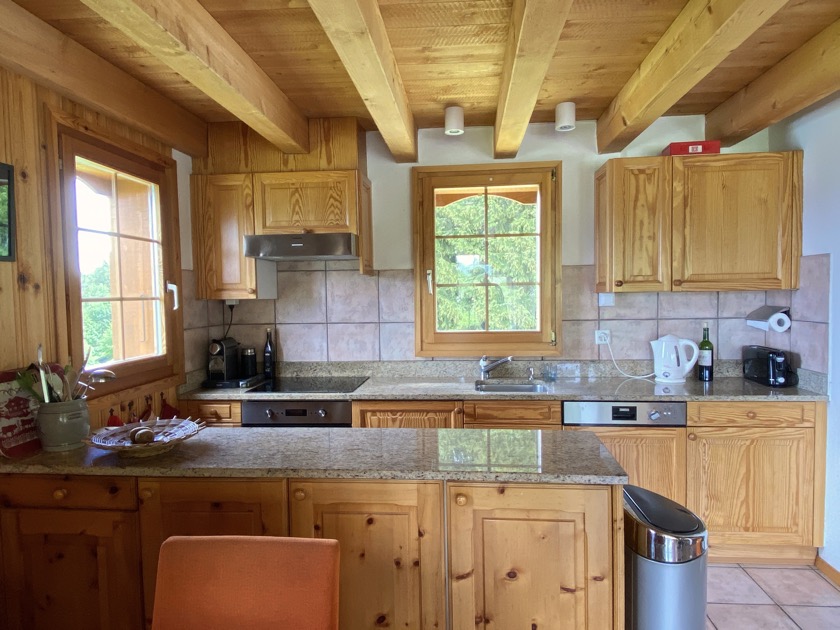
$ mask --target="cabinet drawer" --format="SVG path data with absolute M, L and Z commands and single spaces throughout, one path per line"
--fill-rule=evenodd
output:
M 0 506 L 5 507 L 89 508 L 94 509 L 130 510 L 137 509 L 137 500 L 135 479 L 98 476 L 84 477 L 60 476 L 13 476 L 5 475 L 0 477 Z
M 241 425 L 241 404 L 237 401 L 216 401 L 212 402 L 190 401 L 186 406 L 193 419 L 200 419 L 205 421 L 209 425 Z
M 688 426 L 795 427 L 813 427 L 815 422 L 816 406 L 814 402 L 699 402 L 687 404 L 687 422 Z
M 464 402 L 464 424 L 479 425 L 485 428 L 550 428 L 560 428 L 562 413 L 561 403 L 543 401 L 518 401 Z

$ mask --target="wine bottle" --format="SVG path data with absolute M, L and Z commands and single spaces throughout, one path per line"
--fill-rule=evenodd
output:
M 703 322 L 703 336 L 702 340 L 698 345 L 699 349 L 698 368 L 698 379 L 701 381 L 713 381 L 713 375 L 714 353 L 713 345 L 709 338 L 709 326 L 708 322 Z
M 274 379 L 275 362 L 275 351 L 271 336 L 271 328 L 266 328 L 266 341 L 264 349 L 264 376 L 266 380 L 271 381 Z

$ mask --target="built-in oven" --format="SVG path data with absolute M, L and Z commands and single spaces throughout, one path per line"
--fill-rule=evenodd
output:
M 562 425 L 573 426 L 620 426 L 624 427 L 641 426 L 648 428 L 652 426 L 673 427 L 685 427 L 687 417 L 685 402 L 647 402 L 643 401 L 623 402 L 583 401 L 563 401 Z
M 348 400 L 322 400 L 317 398 L 318 394 L 342 394 L 354 392 L 368 378 L 364 377 L 281 377 L 249 390 L 245 393 L 264 394 L 270 393 L 285 394 L 282 398 L 275 399 L 263 397 L 256 399 L 245 399 L 242 403 L 242 427 L 351 427 L 352 403 Z M 301 399 L 288 396 L 290 394 L 301 394 Z

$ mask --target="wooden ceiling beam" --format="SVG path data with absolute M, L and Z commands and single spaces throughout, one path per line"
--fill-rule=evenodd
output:
M 309 151 L 308 120 L 257 64 L 197 0 L 80 0 L 84 4 L 154 57 L 164 63 L 198 89 L 285 153 L 305 153 Z
M 790 0 L 690 0 L 600 118 L 597 125 L 597 143 L 599 153 L 621 151 L 653 122 L 675 104 Z
M 544 81 L 572 4 L 572 0 L 514 0 L 511 17 L 510 28 L 499 93 L 494 130 L 494 154 L 496 158 L 512 158 L 517 154 L 534 110 Z
M 716 108 L 706 116 L 706 137 L 720 140 L 724 146 L 730 146 L 840 90 L 840 21 L 837 21 L 814 37 Z
M 66 36 L 10 0 L 0 0 L 0 64 L 79 103 L 105 114 L 189 155 L 198 157 L 207 155 L 207 126 L 204 121 Z
M 309 4 L 334 47 L 364 102 L 375 124 L 397 162 L 417 161 L 417 134 L 414 119 L 381 14 L 376 0 L 309 0 Z

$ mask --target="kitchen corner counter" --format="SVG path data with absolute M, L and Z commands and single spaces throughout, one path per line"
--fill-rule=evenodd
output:
M 546 391 L 538 393 L 493 393 L 477 392 L 474 387 L 475 378 L 390 378 L 372 377 L 350 394 L 288 394 L 249 392 L 237 389 L 204 389 L 187 392 L 180 396 L 185 400 L 376 400 L 609 400 L 634 401 L 649 400 L 678 401 L 826 401 L 827 396 L 797 388 L 771 388 L 737 377 L 718 378 L 708 384 L 692 379 L 680 384 L 661 384 L 648 379 L 608 378 L 567 378 L 545 383 Z
M 386 480 L 429 480 L 613 485 L 627 483 L 627 475 L 593 433 L 524 430 L 380 429 L 348 429 L 208 428 L 168 453 L 150 458 L 126 458 L 90 446 L 64 453 L 42 453 L 26 460 L 0 460 L 0 474 L 103 475 L 146 477 L 371 479 Z

